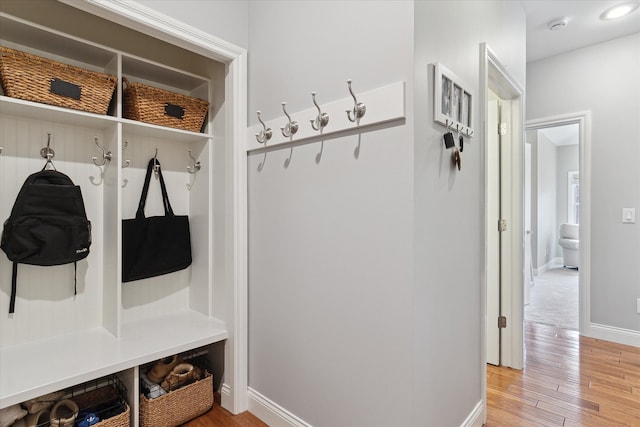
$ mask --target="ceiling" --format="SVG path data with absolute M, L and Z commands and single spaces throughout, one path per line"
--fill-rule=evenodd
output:
M 600 19 L 600 15 L 606 10 L 613 6 L 621 3 L 634 2 L 638 4 L 639 0 L 521 0 L 527 19 L 527 63 L 583 47 L 603 42 L 634 33 L 640 32 L 640 8 L 631 14 L 616 20 L 605 21 Z M 559 31 L 549 31 L 548 24 L 551 20 L 567 17 L 569 21 L 567 27 Z
M 565 125 L 539 129 L 538 132 L 541 133 L 551 141 L 555 146 L 574 145 L 579 143 L 579 124 L 568 124 L 570 125 Z

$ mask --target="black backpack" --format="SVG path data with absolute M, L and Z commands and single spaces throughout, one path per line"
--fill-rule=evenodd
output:
M 9 218 L 5 221 L 0 246 L 7 256 L 13 262 L 12 285 L 9 313 L 13 313 L 15 308 L 17 269 L 17 263 L 44 266 L 60 265 L 73 262 L 75 270 L 77 261 L 88 257 L 91 241 L 91 223 L 87 218 L 80 187 L 75 185 L 69 177 L 55 170 L 42 170 L 31 175 L 26 179 L 17 197 Z M 76 282 L 74 277 L 74 296 Z

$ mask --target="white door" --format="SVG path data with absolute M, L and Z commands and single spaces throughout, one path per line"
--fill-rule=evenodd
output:
M 487 257 L 487 363 L 511 366 L 511 354 L 512 338 L 510 333 L 504 333 L 505 327 L 499 326 L 499 318 L 504 317 L 508 320 L 513 318 L 511 309 L 514 250 L 512 235 L 514 231 L 514 222 L 511 216 L 511 206 L 515 187 L 512 181 L 513 169 L 512 106 L 512 101 L 501 99 L 490 90 L 490 99 L 488 103 L 488 119 L 487 162 L 488 188 L 487 193 L 488 205 L 487 228 L 488 232 L 487 239 L 488 250 Z
M 499 119 L 499 102 L 496 98 L 488 101 L 488 125 L 487 156 L 488 189 L 487 194 L 488 205 L 487 264 L 487 323 L 486 328 L 487 346 L 487 364 L 500 365 L 500 332 L 498 326 L 498 318 L 500 314 L 500 240 L 497 226 L 500 218 L 500 160 L 498 127 Z

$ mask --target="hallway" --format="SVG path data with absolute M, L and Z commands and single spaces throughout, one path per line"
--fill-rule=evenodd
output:
M 534 278 L 534 284 L 531 289 L 530 303 L 525 306 L 524 322 L 533 322 L 578 331 L 578 297 L 579 291 L 578 270 L 568 268 L 564 268 L 560 265 L 556 265 Z
M 487 365 L 487 407 L 488 417 L 486 427 L 510 426 L 637 426 L 640 419 L 640 348 L 633 347 L 579 336 L 578 332 L 527 321 L 525 325 L 525 368 L 521 371 Z

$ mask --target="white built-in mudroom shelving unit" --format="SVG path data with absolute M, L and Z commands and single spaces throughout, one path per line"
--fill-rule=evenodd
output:
M 44 2 L 51 10 L 41 10 L 16 2 L 6 2 L 0 17 L 0 45 L 89 69 L 115 75 L 119 81 L 109 114 L 104 116 L 0 96 L 0 220 L 8 218 L 18 192 L 27 176 L 45 166 L 40 153 L 51 133 L 51 148 L 55 151 L 54 166 L 81 186 L 93 239 L 89 257 L 78 263 L 78 292 L 74 298 L 73 264 L 47 268 L 19 264 L 16 311 L 12 318 L 7 315 L 11 285 L 11 264 L 3 252 L 0 258 L 0 408 L 110 374 L 116 374 L 127 387 L 133 427 L 138 425 L 139 370 L 142 365 L 173 354 L 199 348 L 224 354 L 211 356 L 215 384 L 229 364 L 228 330 L 234 316 L 234 268 L 238 266 L 233 252 L 234 192 L 231 166 L 230 96 L 227 64 L 59 2 Z M 175 214 L 190 216 L 193 262 L 189 269 L 159 277 L 127 283 L 121 283 L 121 219 L 134 218 L 149 159 L 157 153 Z M 142 123 L 122 118 L 122 78 L 209 100 L 210 107 L 204 132 L 192 132 Z M 159 183 L 153 177 L 146 209 L 147 216 L 163 214 Z M 112 154 L 112 159 L 99 168 L 91 158 L 103 158 L 94 138 Z M 194 175 L 190 152 L 202 166 Z M 20 18 L 6 11 L 7 6 L 23 12 Z M 225 384 L 238 376 L 225 371 Z

